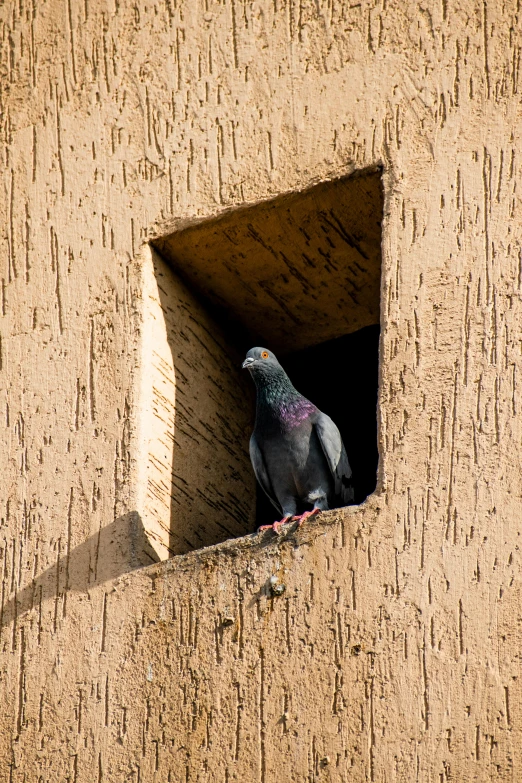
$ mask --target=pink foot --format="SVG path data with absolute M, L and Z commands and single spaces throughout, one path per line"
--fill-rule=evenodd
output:
M 321 509 L 317 508 L 312 509 L 314 510 L 304 512 L 302 515 L 294 517 L 294 519 L 298 520 L 298 527 L 301 527 L 305 519 L 309 517 L 317 514 L 321 512 Z
M 269 525 L 263 525 L 258 528 L 258 532 L 270 529 L 278 535 L 280 535 L 280 528 L 285 524 L 290 521 L 293 517 L 284 517 L 284 518 Z

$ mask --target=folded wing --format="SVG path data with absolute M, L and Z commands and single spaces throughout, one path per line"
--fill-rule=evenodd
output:
M 254 433 L 250 439 L 249 448 L 251 461 L 256 478 L 263 490 L 280 514 L 283 514 L 282 509 L 277 501 L 263 456 L 262 452 L 258 445 Z
M 339 430 L 330 417 L 319 411 L 314 426 L 334 480 L 335 492 L 338 498 L 346 505 L 354 501 L 354 491 L 352 479 L 352 473 Z

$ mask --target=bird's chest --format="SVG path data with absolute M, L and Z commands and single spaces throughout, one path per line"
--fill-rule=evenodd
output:
M 272 426 L 265 427 L 262 437 L 266 459 L 277 469 L 290 469 L 294 472 L 298 473 L 305 469 L 309 461 L 310 453 L 313 446 L 313 427 L 309 421 L 293 423 L 287 421 L 277 423 Z

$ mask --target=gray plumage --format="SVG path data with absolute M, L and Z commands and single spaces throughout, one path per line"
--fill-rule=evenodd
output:
M 273 353 L 257 346 L 248 352 L 243 367 L 249 369 L 256 386 L 256 416 L 255 427 L 250 440 L 250 456 L 257 480 L 283 519 L 272 526 L 276 532 L 281 523 L 299 514 L 300 520 L 312 513 L 350 504 L 354 497 L 351 470 L 339 430 L 331 419 L 296 390 Z

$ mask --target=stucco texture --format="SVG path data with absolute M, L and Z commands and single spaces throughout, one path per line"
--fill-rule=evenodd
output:
M 436 783 L 522 779 L 522 632 L 520 414 L 522 255 L 521 203 L 520 16 L 517 1 L 343 2 L 336 0 L 135 0 L 11 0 L 0 7 L 1 40 L 2 140 L 0 340 L 1 579 L 0 642 L 0 780 L 12 783 L 211 783 L 296 781 Z M 194 221 L 377 166 L 382 168 L 383 194 L 379 435 L 380 465 L 377 491 L 362 506 L 329 512 L 280 538 L 254 535 L 170 558 L 147 496 L 147 417 L 154 415 L 146 339 L 152 340 L 149 241 L 156 243 Z M 280 596 L 270 589 L 272 575 L 286 588 Z M 165 421 L 178 415 L 166 397 Z M 160 509 L 169 487 L 156 496 Z

